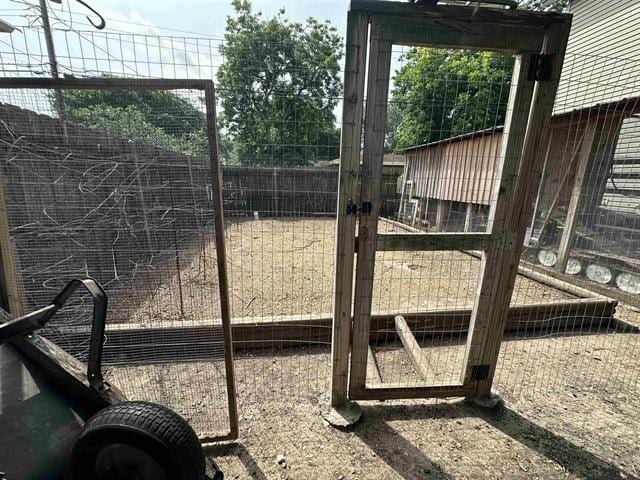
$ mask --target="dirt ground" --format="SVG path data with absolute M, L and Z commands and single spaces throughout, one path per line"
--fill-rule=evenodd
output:
M 325 316 L 331 312 L 333 292 L 335 220 L 331 218 L 305 219 L 278 219 L 233 221 L 227 227 L 227 256 L 233 317 L 263 317 L 303 314 Z M 374 282 L 373 312 L 406 312 L 429 309 L 471 308 L 478 280 L 480 261 L 472 256 L 456 251 L 438 252 L 378 252 Z M 201 251 L 184 255 L 180 276 L 173 274 L 175 266 L 168 267 L 163 282 L 138 303 L 138 311 L 127 314 L 127 321 L 152 324 L 167 321 L 202 321 L 218 315 L 217 292 L 217 275 L 215 267 L 215 247 L 212 239 Z M 566 299 L 572 296 L 519 276 L 514 291 L 513 303 L 533 303 Z M 380 222 L 380 231 L 393 232 L 396 227 Z
M 229 479 L 457 479 L 640 478 L 640 454 L 637 450 L 640 428 L 639 342 L 636 334 L 609 334 L 506 341 L 502 350 L 497 375 L 497 385 L 506 405 L 495 411 L 487 411 L 459 400 L 443 401 L 362 402 L 363 418 L 357 425 L 343 431 L 327 425 L 318 414 L 318 397 L 329 385 L 329 349 L 315 347 L 303 350 L 269 351 L 236 358 L 241 436 L 239 442 L 209 449 Z M 146 391 L 148 400 L 163 401 L 167 393 L 177 401 L 178 410 L 197 424 L 209 418 L 209 426 L 223 424 L 221 398 L 205 397 L 193 408 L 178 397 L 211 387 L 201 364 L 183 364 L 156 376 L 158 383 Z M 111 372 L 119 386 L 136 371 L 142 379 L 152 366 L 137 366 Z M 276 462 L 279 455 L 283 455 L 285 464 Z
M 640 424 L 639 335 L 602 328 L 597 331 L 579 330 L 566 335 L 550 330 L 528 337 L 509 337 L 502 346 L 495 382 L 506 406 L 490 412 L 458 400 L 444 401 L 362 402 L 363 419 L 351 429 L 339 430 L 328 426 L 318 414 L 318 398 L 330 385 L 330 346 L 302 346 L 296 349 L 243 351 L 235 358 L 240 420 L 240 441 L 209 449 L 230 479 L 435 479 L 640 478 Z M 316 314 L 331 312 L 334 220 L 267 220 L 236 222 L 226 230 L 234 317 Z M 375 278 L 374 311 L 405 311 L 414 309 L 471 307 L 480 261 L 459 252 L 387 252 L 379 255 Z M 130 396 L 168 404 L 192 421 L 201 436 L 219 433 L 227 426 L 223 365 L 217 362 L 109 367 L 110 379 Z M 184 261 L 181 275 L 170 277 L 141 306 L 136 321 L 205 320 L 215 314 L 216 285 L 213 244 L 207 245 L 203 252 Z M 461 338 L 422 341 L 423 350 L 435 363 L 434 373 L 447 379 L 459 373 L 464 355 Z M 383 381 L 421 381 L 398 343 L 373 347 Z M 569 298 L 567 294 L 518 276 L 513 303 L 526 303 Z M 639 313 L 619 306 L 616 317 L 638 325 Z M 175 302 L 158 302 L 159 295 L 175 300 L 178 283 L 183 293 L 184 316 Z

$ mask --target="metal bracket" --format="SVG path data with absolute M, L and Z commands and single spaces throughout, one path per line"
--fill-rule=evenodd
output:
M 495 235 L 496 249 L 502 251 L 511 251 L 515 248 L 516 244 L 516 237 L 515 232 L 507 230 L 499 232 Z
M 530 62 L 530 66 L 528 74 L 528 80 L 533 81 L 550 81 L 552 77 L 554 56 L 550 54 L 531 54 Z
M 346 206 L 346 215 L 365 214 L 369 214 L 372 210 L 372 206 L 371 202 L 364 202 L 360 205 L 355 204 L 350 198 Z
M 490 364 L 482 364 L 480 365 L 475 365 L 472 367 L 471 378 L 473 380 L 486 380 L 488 377 L 490 369 Z

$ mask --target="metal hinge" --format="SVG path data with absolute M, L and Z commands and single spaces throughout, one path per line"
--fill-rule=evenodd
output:
M 355 204 L 350 198 L 346 206 L 346 215 L 363 214 L 368 214 L 372 211 L 372 206 L 371 202 L 364 202 L 360 205 Z
M 472 367 L 471 378 L 473 380 L 486 380 L 488 377 L 490 369 L 490 364 L 482 364 L 480 365 L 475 365 Z
M 531 54 L 530 65 L 528 76 L 529 81 L 550 81 L 552 77 L 554 56 L 549 54 Z

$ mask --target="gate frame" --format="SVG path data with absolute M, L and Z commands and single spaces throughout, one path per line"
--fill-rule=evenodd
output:
M 336 255 L 332 355 L 331 408 L 340 409 L 350 400 L 438 397 L 488 397 L 490 393 L 530 210 L 533 191 L 541 174 L 542 164 L 537 151 L 546 138 L 571 25 L 571 15 L 448 5 L 420 5 L 387 1 L 353 0 L 348 14 L 342 139 L 336 237 Z M 495 183 L 487 233 L 378 234 L 377 230 L 392 44 L 422 47 L 501 51 L 514 54 L 515 60 L 501 154 L 500 181 Z M 482 250 L 480 277 L 474 301 L 462 374 L 459 382 L 451 385 L 410 387 L 384 383 L 377 387 L 365 385 L 369 341 L 375 252 L 387 250 L 454 250 L 459 249 Z M 359 210 L 358 237 L 355 233 L 356 220 L 352 205 L 356 195 L 364 96 L 364 77 L 368 66 L 367 97 L 362 168 L 361 201 L 367 208 Z M 352 324 L 353 276 L 354 252 L 358 250 Z
M 224 344 L 225 371 L 229 422 L 229 433 L 225 435 L 199 438 L 202 443 L 207 443 L 237 439 L 239 434 L 234 365 L 229 290 L 224 229 L 224 217 L 222 191 L 222 181 L 218 151 L 218 140 L 216 122 L 215 86 L 212 80 L 186 79 L 157 79 L 95 78 L 66 79 L 14 77 L 12 78 L 0 78 L 0 89 L 48 89 L 91 90 L 108 89 L 131 90 L 199 90 L 204 92 L 206 112 L 206 126 L 208 141 L 214 214 L 215 244 L 219 286 L 221 316 Z M 3 247 L 10 246 L 9 229 L 0 231 L 0 243 Z M 0 269 L 6 279 L 14 273 L 9 263 L 1 262 Z M 0 208 L 1 227 L 6 224 L 6 210 Z M 3 185 L 0 185 L 1 202 L 4 200 Z M 1 260 L 6 256 L 4 248 L 0 248 Z M 19 308 L 14 302 L 10 309 Z

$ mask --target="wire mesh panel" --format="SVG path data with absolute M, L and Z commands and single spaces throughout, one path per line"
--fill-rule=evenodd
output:
M 289 60 L 277 66 L 280 77 L 267 102 L 253 99 L 261 108 L 271 101 L 270 109 L 256 116 L 244 111 L 226 110 L 224 99 L 247 93 L 232 92 L 219 80 L 227 43 L 220 38 L 126 34 L 112 31 L 98 32 L 72 28 L 64 18 L 52 19 L 60 74 L 79 77 L 104 75 L 121 78 L 216 78 L 219 118 L 219 134 L 230 298 L 234 339 L 238 400 L 245 418 L 262 418 L 267 400 L 279 411 L 302 399 L 317 401 L 318 394 L 328 386 L 334 259 L 335 218 L 338 181 L 340 129 L 336 120 L 341 104 L 341 44 L 322 45 L 317 52 L 306 52 L 300 42 L 293 46 L 285 36 L 252 40 L 237 67 L 249 78 L 265 79 L 276 51 Z M 178 232 L 180 276 L 172 249 L 173 225 L 165 223 L 161 234 L 169 242 L 165 253 L 175 273 L 159 278 L 157 268 L 149 273 L 156 281 L 152 295 L 123 289 L 122 301 L 137 304 L 134 321 L 144 323 L 153 335 L 145 351 L 160 355 L 168 339 L 166 331 L 151 328 L 147 313 L 152 311 L 154 320 L 170 324 L 171 332 L 188 325 L 188 341 L 180 355 L 190 354 L 194 372 L 209 355 L 206 345 L 217 338 L 209 327 L 201 328 L 196 323 L 218 308 L 211 295 L 211 280 L 216 278 L 215 248 L 210 238 L 190 238 L 187 248 Z M 7 40 L 0 39 L 0 67 L 7 76 L 24 75 L 47 76 L 49 72 L 41 30 L 28 27 Z M 196 189 L 204 188 L 208 178 L 198 166 L 198 135 L 166 137 L 161 130 L 145 129 L 134 145 L 152 143 L 169 149 L 177 162 L 190 157 Z M 159 365 L 143 366 L 148 378 L 143 388 L 152 388 L 164 379 L 178 374 L 197 382 L 174 357 Z M 114 112 L 105 109 L 84 120 L 101 129 L 119 128 L 118 136 L 134 140 L 133 132 L 121 126 L 129 122 L 137 124 L 136 112 L 127 112 L 126 121 L 114 121 Z M 166 390 L 182 413 L 200 409 L 198 401 L 180 397 L 179 390 Z M 179 201 L 192 186 L 173 181 L 174 201 L 186 216 L 191 206 Z M 237 132 L 231 132 L 231 124 L 259 133 L 236 141 Z M 166 193 L 169 189 L 164 174 L 151 180 L 158 190 Z M 198 94 L 192 91 L 184 97 L 199 110 L 203 110 Z M 160 104 L 158 114 L 165 122 L 176 116 Z M 138 222 L 137 242 L 145 242 L 146 232 Z M 388 175 L 394 183 L 402 171 L 401 165 Z M 135 371 L 117 366 L 118 371 L 132 379 Z M 320 64 L 307 61 L 311 54 L 322 57 Z M 139 264 L 136 275 L 138 281 L 147 271 Z M 157 224 L 152 222 L 148 225 L 153 241 Z M 54 114 L 48 100 L 42 102 L 48 114 Z M 112 270 L 113 261 L 105 257 L 103 263 Z M 178 167 L 173 167 L 175 175 L 185 173 Z M 293 89 L 289 83 L 294 77 L 298 83 Z M 108 224 L 104 230 L 116 229 L 117 225 Z M 183 312 L 193 323 L 181 320 Z M 74 98 L 64 95 L 68 105 Z M 212 194 L 203 190 L 195 195 Z
M 485 34 L 467 38 L 459 35 L 455 23 L 471 11 L 446 7 L 437 11 L 437 16 L 451 15 L 450 25 L 435 24 L 429 13 L 406 5 L 389 12 L 366 3 L 366 10 L 381 14 L 369 16 L 370 28 L 367 97 L 363 154 L 365 163 L 359 206 L 358 250 L 349 395 L 356 399 L 428 396 L 478 396 L 488 395 L 503 329 L 517 328 L 519 315 L 539 310 L 540 305 L 527 303 L 513 313 L 508 307 L 516 275 L 511 262 L 517 262 L 523 214 L 531 188 L 527 182 L 537 167 L 538 138 L 542 138 L 558 79 L 567 36 L 566 17 L 546 18 L 556 26 L 511 36 L 507 32 L 514 18 L 503 24 L 499 10 L 483 9 L 484 20 L 471 16 Z M 385 156 L 383 149 L 406 153 L 406 169 L 397 187 L 401 199 L 393 218 L 378 218 L 382 195 L 379 184 Z M 527 53 L 542 47 L 554 59 L 552 78 L 538 77 L 538 57 Z M 392 44 L 443 47 L 394 50 Z M 498 24 L 503 34 L 498 38 L 485 33 Z M 533 27 L 532 19 L 523 19 L 522 27 Z M 384 308 L 388 314 L 376 314 L 375 308 Z M 544 324 L 548 319 L 537 317 L 534 321 Z M 563 298 L 563 294 L 550 293 L 549 297 Z M 514 56 L 490 51 L 511 51 Z
M 634 390 L 638 384 L 631 372 L 637 369 L 638 329 L 640 322 L 636 285 L 639 273 L 636 239 L 637 223 L 637 198 L 635 190 L 635 165 L 640 154 L 640 144 L 637 139 L 640 86 L 637 74 L 640 65 L 637 61 L 569 53 L 566 60 L 550 126 L 550 137 L 545 146 L 544 166 L 539 184 L 519 269 L 526 275 L 546 279 L 557 288 L 576 296 L 599 299 L 601 306 L 569 315 L 560 308 L 549 305 L 544 309 L 551 322 L 543 328 L 535 328 L 528 322 L 523 323 L 517 333 L 527 341 L 511 338 L 503 344 L 499 369 L 498 388 L 512 398 L 558 395 L 570 401 L 586 393 L 602 396 Z
M 2 172 L 10 229 L 19 266 L 19 278 L 26 309 L 34 309 L 47 303 L 72 278 L 91 276 L 101 282 L 110 297 L 103 361 L 108 367 L 107 378 L 130 398 L 159 402 L 172 408 L 189 420 L 202 438 L 228 435 L 230 419 L 227 403 L 227 379 L 214 224 L 215 216 L 212 182 L 215 177 L 209 157 L 206 110 L 200 90 L 63 89 L 67 122 L 63 125 L 52 111 L 53 90 L 2 90 L 0 143 L 4 160 Z M 86 361 L 91 312 L 81 300 L 45 328 L 43 334 L 80 359 Z

